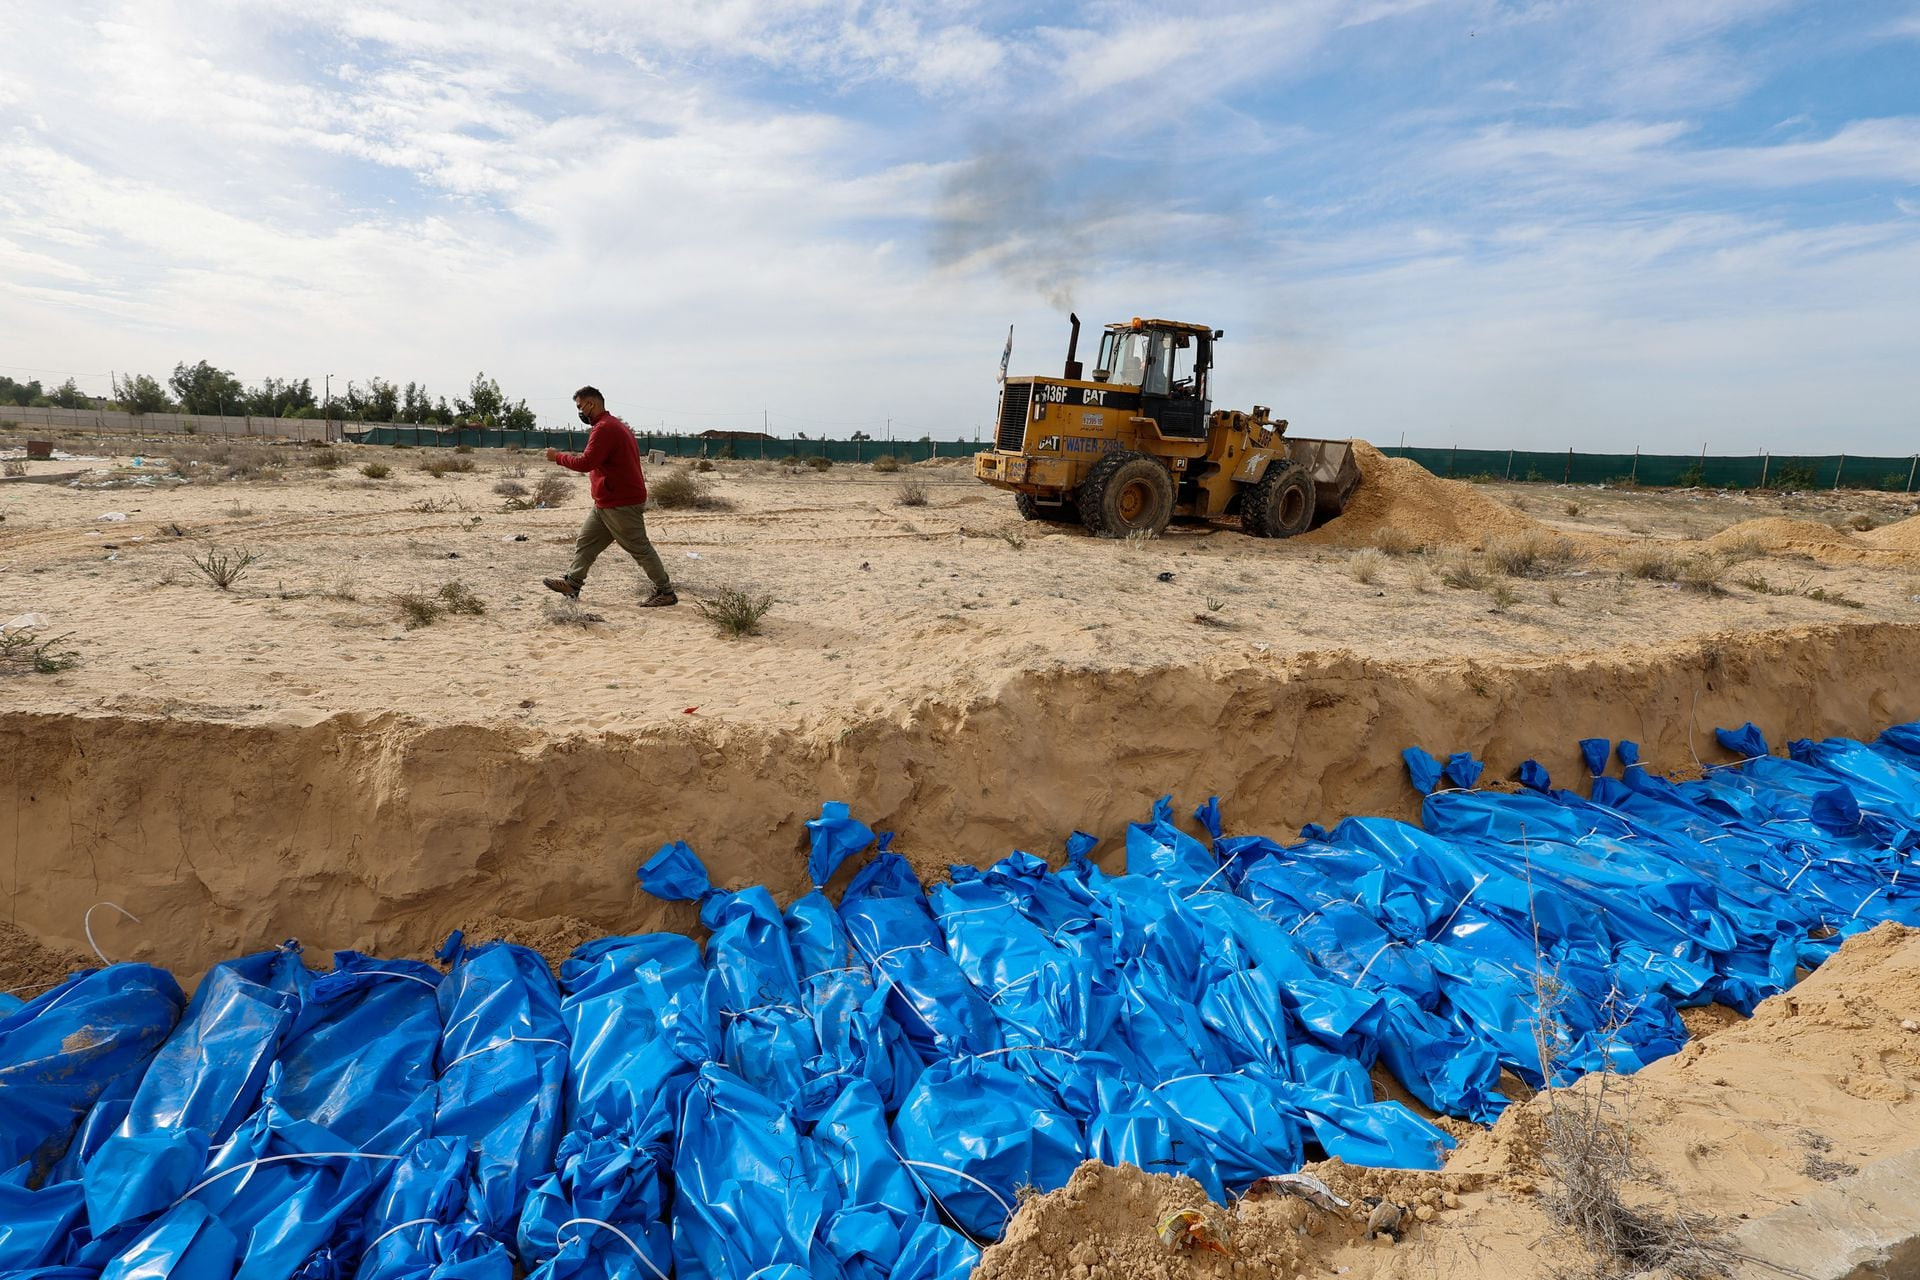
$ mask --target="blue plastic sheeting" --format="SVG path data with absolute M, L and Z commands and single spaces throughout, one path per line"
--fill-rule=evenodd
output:
M 169 976 L 124 964 L 80 975 L 0 1018 L 0 1272 L 72 1280 L 109 1276 L 269 1280 L 961 1280 L 1010 1217 L 1020 1187 L 1058 1187 L 1084 1158 L 1191 1176 L 1216 1198 L 1325 1154 L 1372 1166 L 1437 1167 L 1450 1140 L 1407 1108 L 1376 1101 L 1370 1071 L 1384 1066 L 1432 1110 L 1489 1121 L 1501 1111 L 1500 1072 L 1559 1083 L 1600 1067 L 1632 1071 L 1684 1042 L 1678 1009 L 1715 999 L 1746 1011 L 1872 923 L 1920 919 L 1920 724 L 1892 728 L 1873 743 L 1796 741 L 1777 757 L 1751 725 L 1719 735 L 1744 760 L 1680 784 L 1653 775 L 1633 742 L 1583 741 L 1588 794 L 1556 789 L 1536 761 L 1521 765 L 1518 791 L 1474 791 L 1484 766 L 1469 753 L 1406 752 L 1409 776 L 1425 794 L 1421 826 L 1357 817 L 1289 843 L 1226 833 L 1217 799 L 1180 824 L 1167 800 L 1125 834 L 1123 875 L 1091 862 L 1097 840 L 1076 831 L 1059 866 L 1024 851 L 930 887 L 840 804 L 810 824 L 809 877 L 819 886 L 856 865 L 839 905 L 818 887 L 782 911 L 765 888 L 718 889 L 692 848 L 669 844 L 637 872 L 650 893 L 699 904 L 706 945 L 675 934 L 603 938 L 579 948 L 555 977 L 532 951 L 450 937 L 439 967 L 343 952 L 314 974 L 293 945 L 215 966 L 187 1006 Z M 1544 981 L 1554 993 L 1545 1064 L 1532 1029 Z

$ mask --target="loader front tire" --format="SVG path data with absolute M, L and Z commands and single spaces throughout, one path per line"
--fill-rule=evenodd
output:
M 1097 536 L 1121 539 L 1137 532 L 1156 537 L 1170 521 L 1174 503 L 1174 485 L 1168 468 L 1152 456 L 1130 451 L 1109 452 L 1096 463 L 1074 495 L 1086 527 Z
M 1260 480 L 1249 486 L 1242 497 L 1241 516 L 1243 531 L 1255 537 L 1285 538 L 1306 532 L 1312 525 L 1316 506 L 1316 492 L 1312 478 L 1304 468 L 1292 463 L 1270 465 Z

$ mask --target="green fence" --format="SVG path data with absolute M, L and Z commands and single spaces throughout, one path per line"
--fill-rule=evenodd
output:
M 1920 455 L 1893 457 L 1844 455 L 1766 455 L 1726 457 L 1696 455 L 1614 454 L 1449 448 L 1385 447 L 1382 453 L 1412 460 L 1443 477 L 1585 484 L 1635 484 L 1658 487 L 1830 489 L 1840 487 L 1908 493 L 1920 488 Z M 672 457 L 733 457 L 758 460 L 823 456 L 838 462 L 867 462 L 884 455 L 915 462 L 937 457 L 968 457 L 992 445 L 980 442 L 771 439 L 638 434 L 641 450 L 658 450 Z M 555 448 L 576 451 L 585 447 L 586 431 L 510 431 L 382 425 L 347 437 L 366 444 L 389 445 Z
M 1915 491 L 1920 455 L 1896 457 L 1842 455 L 1769 455 L 1726 457 L 1696 455 L 1608 454 L 1443 448 L 1386 447 L 1384 454 L 1411 460 L 1443 477 L 1587 484 L 1634 484 L 1662 487 L 1833 489 L 1840 487 L 1900 492 Z
M 909 441 L 731 438 L 635 433 L 642 451 L 658 450 L 672 457 L 727 457 L 775 461 L 788 457 L 826 457 L 837 462 L 869 462 L 884 455 L 912 463 L 933 458 L 969 457 L 990 445 L 977 442 L 917 440 Z M 401 444 L 424 447 L 452 447 L 463 444 L 471 447 L 582 450 L 585 446 L 587 431 L 525 431 L 440 428 L 385 425 L 348 433 L 349 440 L 376 445 Z

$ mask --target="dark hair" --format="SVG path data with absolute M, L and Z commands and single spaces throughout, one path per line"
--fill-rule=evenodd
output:
M 598 389 L 591 385 L 586 385 L 577 390 L 574 394 L 574 398 L 590 398 L 604 402 L 604 397 Z

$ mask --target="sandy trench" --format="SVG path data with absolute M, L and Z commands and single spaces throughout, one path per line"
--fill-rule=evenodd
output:
M 215 960 L 296 936 L 317 956 L 337 946 L 425 956 L 452 927 L 529 942 L 554 959 L 595 933 L 695 927 L 691 911 L 641 895 L 632 868 L 667 839 L 688 838 L 730 886 L 763 881 L 784 901 L 804 890 L 804 822 L 825 798 L 846 799 L 927 874 L 1022 848 L 1051 855 L 1076 827 L 1105 837 L 1100 859 L 1115 867 L 1123 828 L 1160 796 L 1223 796 L 1229 830 L 1279 835 L 1355 812 L 1413 816 L 1399 749 L 1474 750 L 1503 778 L 1526 757 L 1575 780 L 1577 737 L 1635 738 L 1662 771 L 1725 760 L 1710 731 L 1751 719 L 1771 737 L 1865 736 L 1920 713 L 1920 524 L 1904 499 L 1867 495 L 1719 496 L 1456 485 L 1365 454 L 1371 488 L 1348 516 L 1290 544 L 1247 540 L 1230 528 L 1180 529 L 1142 550 L 1030 523 L 956 467 L 908 468 L 929 485 L 927 507 L 898 505 L 899 477 L 849 467 L 822 476 L 725 462 L 707 482 L 732 510 L 656 513 L 653 532 L 691 599 L 737 584 L 776 597 L 763 637 L 725 642 L 691 609 L 643 614 L 632 567 L 609 555 L 585 601 L 600 621 L 557 620 L 537 576 L 559 566 L 582 506 L 505 514 L 490 487 L 535 459 L 481 455 L 477 472 L 438 479 L 407 469 L 421 452 L 344 448 L 338 470 L 273 465 L 277 478 L 97 489 L 40 485 L 0 488 L 0 620 L 40 612 L 81 658 L 70 672 L 0 678 L 0 987 L 29 994 L 90 953 L 81 920 L 94 902 L 120 902 L 141 922 L 96 910 L 92 929 L 104 953 L 196 973 Z M 1879 929 L 1782 1001 L 1819 996 L 1873 1015 L 1795 1023 L 1764 1010 L 1639 1076 L 1663 1178 L 1735 1217 L 1794 1196 L 1806 1141 L 1780 1130 L 1783 1089 L 1819 1123 L 1805 1127 L 1858 1167 L 1899 1149 L 1920 1071 L 1909 1035 L 1849 1074 L 1829 1060 L 1893 1011 L 1914 1018 L 1912 991 L 1920 944 Z M 1555 1254 L 1520 1137 L 1474 1136 L 1443 1173 L 1406 1191 L 1435 1214 L 1395 1250 L 1327 1222 L 1263 1220 L 1236 1263 L 1168 1255 L 1138 1224 L 1186 1193 L 1133 1171 L 1093 1171 L 1027 1207 L 981 1276 L 1542 1274 Z M 1579 554 L 1552 574 L 1509 579 L 1512 602 L 1432 580 L 1479 549 L 1528 539 L 1563 540 Z M 1707 594 L 1622 573 L 1620 557 L 1647 546 L 1727 563 L 1725 589 Z M 406 630 L 390 596 L 465 581 L 488 602 L 487 614 Z M 187 557 L 208 546 L 259 550 L 261 565 L 230 593 L 200 582 Z M 124 456 L 86 466 L 87 484 L 125 479 Z M 386 481 L 357 477 L 367 459 L 394 465 Z M 1858 1097 L 1858 1069 L 1893 1082 Z M 1356 1188 L 1385 1176 L 1334 1170 Z

